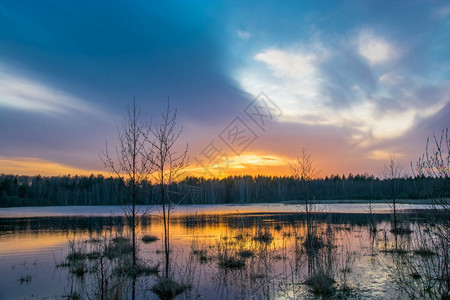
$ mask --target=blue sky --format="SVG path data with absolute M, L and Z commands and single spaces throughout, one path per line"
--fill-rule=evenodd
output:
M 98 157 L 107 140 L 113 143 L 118 126 L 134 96 L 142 109 L 143 117 L 156 122 L 169 97 L 179 113 L 179 123 L 183 125 L 183 142 L 189 141 L 192 168 L 206 146 L 213 141 L 232 159 L 228 167 L 239 173 L 289 173 L 288 163 L 304 146 L 309 149 L 323 174 L 357 172 L 377 173 L 391 153 L 407 168 L 424 150 L 426 137 L 449 127 L 450 94 L 450 4 L 445 1 L 286 1 L 282 6 L 276 1 L 177 1 L 170 2 L 132 1 L 1 1 L 0 9 L 0 172 L 55 174 L 95 172 L 104 170 Z M 263 91 L 283 112 L 263 131 L 254 130 L 258 138 L 236 157 L 218 135 L 237 117 L 250 124 L 243 110 Z

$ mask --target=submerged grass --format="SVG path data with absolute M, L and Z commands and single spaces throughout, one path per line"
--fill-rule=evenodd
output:
M 219 257 L 219 267 L 223 269 L 240 269 L 245 267 L 245 262 L 243 259 L 239 259 L 233 256 L 221 255 Z
M 380 250 L 380 252 L 394 254 L 400 255 L 404 255 L 408 253 L 408 251 L 404 249 L 400 248 L 395 249 L 395 248 L 392 249 Z
M 185 291 L 191 288 L 191 286 L 183 283 L 180 283 L 170 278 L 163 277 L 159 277 L 155 285 L 151 288 L 151 291 L 157 295 L 160 299 L 173 299 L 184 292 Z
M 396 235 L 408 235 L 413 233 L 413 232 L 410 228 L 406 227 L 396 227 L 398 228 L 393 228 L 389 231 L 392 233 Z
M 130 239 L 129 239 L 122 237 L 116 237 L 111 240 L 111 241 L 107 246 L 105 252 L 106 257 L 110 259 L 114 259 L 115 258 L 120 257 L 125 254 L 131 254 L 133 251 L 133 247 Z
M 309 286 L 311 289 L 311 291 L 314 295 L 319 296 L 327 296 L 331 294 L 335 291 L 335 287 L 334 286 L 335 282 L 334 278 L 322 270 L 320 270 L 310 276 L 305 280 L 305 284 Z
M 87 258 L 87 254 L 80 251 L 74 251 L 69 253 L 66 258 L 68 262 L 72 262 L 81 261 Z
M 274 238 L 271 232 L 266 230 L 267 231 L 261 232 L 263 231 L 259 231 L 255 237 L 253 238 L 254 240 L 259 242 L 268 244 L 268 243 L 272 242 L 272 241 Z
M 174 279 L 164 278 L 158 273 L 159 266 L 147 266 L 140 264 L 133 266 L 130 259 L 131 240 L 123 237 L 90 241 L 85 250 L 78 248 L 67 256 L 67 264 L 73 263 L 72 273 L 79 277 L 83 276 L 97 260 L 102 259 L 105 263 L 105 271 L 114 274 L 106 278 L 111 282 L 117 278 L 126 283 L 142 275 L 158 275 L 148 280 L 154 283 L 149 290 L 162 299 L 174 299 L 192 286 L 182 282 L 192 282 L 184 278 L 199 278 L 199 284 L 193 284 L 197 290 L 191 292 L 194 297 L 202 297 L 203 279 L 208 280 L 206 276 L 198 275 L 206 269 L 214 271 L 212 282 L 207 288 L 214 288 L 216 284 L 223 284 L 220 288 L 230 290 L 230 299 L 242 294 L 242 298 L 272 298 L 277 292 L 277 286 L 286 286 L 286 297 L 293 299 L 312 297 L 322 298 L 343 297 L 343 292 L 353 291 L 355 298 L 367 298 L 367 292 L 359 289 L 360 284 L 358 272 L 352 272 L 352 265 L 346 257 L 339 249 L 352 242 L 356 243 L 360 242 L 364 250 L 379 254 L 382 240 L 374 238 L 373 249 L 369 249 L 365 239 L 368 231 L 350 225 L 317 223 L 317 230 L 308 236 L 305 227 L 301 222 L 283 220 L 283 226 L 260 222 L 252 227 L 244 224 L 227 229 L 224 239 L 219 234 L 210 235 L 206 238 L 194 231 L 192 235 L 194 240 L 189 257 L 191 264 L 179 268 L 186 268 L 186 276 L 178 276 Z M 390 249 L 392 243 L 388 240 L 387 252 L 399 254 L 406 253 L 416 255 L 415 259 L 419 260 L 421 256 L 431 256 L 437 254 L 426 249 L 411 250 L 421 244 L 409 245 L 405 243 L 400 244 L 407 250 L 397 249 Z M 157 241 L 157 237 L 144 234 L 138 242 L 149 243 Z M 410 281 L 419 280 L 422 273 L 407 272 Z M 303 277 L 311 261 L 314 263 L 312 276 Z M 152 255 L 161 261 L 161 257 L 154 254 L 165 252 L 153 249 L 143 255 Z M 179 263 L 178 249 L 174 247 L 172 261 Z M 75 262 L 83 262 L 90 267 L 86 268 Z M 322 271 L 317 269 L 317 265 L 323 266 Z M 325 232 L 325 225 L 332 229 Z M 360 257 L 366 257 L 365 251 Z M 211 262 L 204 266 L 203 262 Z M 94 276 L 90 272 L 86 276 Z M 388 228 L 386 233 L 391 236 Z M 178 274 L 176 270 L 171 275 Z M 347 235 L 352 238 L 344 239 Z
M 192 253 L 194 255 L 199 259 L 201 263 L 204 263 L 208 261 L 209 259 L 208 255 L 208 251 L 206 249 L 203 249 L 199 250 L 193 250 Z
M 248 250 L 242 250 L 238 252 L 238 255 L 243 258 L 249 258 L 255 256 L 254 251 Z
M 155 242 L 160 239 L 159 238 L 155 236 L 149 235 L 144 235 L 141 240 L 142 240 L 143 243 L 148 244 L 154 242 Z
M 303 245 L 306 249 L 309 252 L 313 251 L 317 251 L 322 248 L 325 247 L 325 244 L 322 238 L 315 234 L 310 234 L 309 236 L 308 234 L 303 244 Z
M 437 254 L 429 249 L 425 248 L 419 248 L 421 249 L 414 250 L 413 253 L 417 255 L 419 255 L 425 257 L 429 257 Z
M 103 254 L 101 252 L 97 251 L 94 251 L 86 254 L 86 258 L 89 260 L 96 260 L 101 258 Z
M 17 280 L 21 283 L 19 284 L 25 284 L 23 283 L 27 284 L 31 283 L 32 278 L 31 275 L 27 274 L 28 275 L 20 276 L 21 277 Z
M 75 276 L 79 278 L 83 278 L 84 276 L 88 271 L 88 269 L 86 265 L 83 261 L 78 261 L 73 264 L 70 265 L 69 268 L 70 273 L 74 274 Z
M 136 265 L 133 265 L 133 264 L 131 260 L 127 260 L 114 269 L 114 272 L 116 275 L 123 276 L 131 278 L 135 278 L 139 277 L 143 275 L 147 276 L 150 275 L 157 275 L 159 272 L 159 264 L 152 266 L 147 265 L 144 263 L 140 261 L 138 261 Z
M 73 291 L 68 294 L 64 295 L 63 297 L 68 300 L 79 300 L 83 298 L 81 296 L 80 293 L 76 292 L 73 292 Z

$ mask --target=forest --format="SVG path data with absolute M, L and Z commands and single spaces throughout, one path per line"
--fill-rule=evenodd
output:
M 129 195 L 126 189 L 127 184 L 123 180 L 116 177 L 105 177 L 101 175 L 44 177 L 40 176 L 23 176 L 0 174 L 0 207 L 35 206 L 103 205 L 122 205 L 130 202 Z M 187 177 L 169 186 L 169 194 L 173 203 L 180 204 L 214 204 L 235 203 L 239 204 L 256 203 L 281 203 L 302 200 L 302 196 L 299 192 L 300 181 L 291 176 L 278 177 L 274 176 L 232 176 L 220 179 L 209 179 L 194 177 Z M 410 199 L 445 198 L 450 197 L 450 191 L 446 187 L 450 186 L 449 178 L 434 178 L 422 176 L 388 179 L 382 179 L 366 174 L 349 175 L 334 175 L 308 181 L 311 199 L 320 200 L 377 200 L 390 199 L 394 196 L 398 199 Z M 149 181 L 143 180 L 138 183 L 138 190 L 136 203 L 145 205 L 160 204 L 160 198 L 156 185 Z M 392 194 L 392 186 L 395 186 L 395 195 Z

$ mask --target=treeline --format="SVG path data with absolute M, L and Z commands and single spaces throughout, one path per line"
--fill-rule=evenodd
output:
M 62 176 L 54 177 L 6 175 L 0 174 L 0 207 L 27 206 L 57 206 L 80 205 L 122 205 L 129 202 L 127 184 L 118 178 L 98 176 Z M 221 179 L 208 179 L 193 177 L 187 177 L 182 181 L 169 187 L 169 196 L 176 204 L 205 204 L 283 202 L 302 200 L 301 186 L 299 181 L 291 177 L 255 176 L 235 176 Z M 432 197 L 450 197 L 449 179 L 420 177 L 416 178 L 386 179 L 382 180 L 370 175 L 350 175 L 336 175 L 308 182 L 310 193 L 315 200 L 370 199 L 390 199 L 392 195 L 392 187 L 395 186 L 395 198 L 400 199 L 424 199 Z M 159 195 L 155 186 L 148 181 L 139 182 L 139 189 L 137 204 L 159 204 Z

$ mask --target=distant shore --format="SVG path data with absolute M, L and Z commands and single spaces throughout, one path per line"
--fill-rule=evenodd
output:
M 439 203 L 440 204 L 450 204 L 450 197 L 445 199 L 441 199 L 437 200 L 433 199 L 396 199 L 396 203 L 401 204 L 409 204 L 426 205 Z M 339 199 L 337 200 L 312 200 L 311 203 L 314 204 L 369 204 L 369 200 L 366 199 Z M 377 199 L 375 200 L 370 200 L 371 204 L 389 204 L 393 201 L 389 199 Z M 285 204 L 302 204 L 305 200 L 300 200 L 296 201 L 295 200 L 291 201 L 287 201 L 283 202 Z
M 302 205 L 304 202 L 304 200 L 289 200 L 291 201 L 269 202 L 241 203 L 240 202 L 224 203 L 219 203 L 215 204 L 209 203 L 194 203 L 186 204 L 184 203 L 180 205 L 188 207 L 198 205 L 209 205 L 214 206 L 227 205 L 231 206 L 235 205 L 237 206 L 242 205 L 246 206 L 257 205 L 273 204 L 290 205 Z M 399 204 L 422 205 L 430 205 L 434 204 L 443 205 L 450 205 L 450 198 L 445 199 L 397 199 L 395 203 Z M 323 205 L 332 204 L 362 204 L 369 205 L 369 200 L 365 199 L 339 199 L 333 200 L 327 199 L 329 200 L 311 200 L 309 204 L 319 204 Z M 0 210 L 5 208 L 32 207 L 72 207 L 83 206 L 90 207 L 105 206 L 103 207 L 128 206 L 126 205 L 106 205 L 103 204 L 99 205 L 36 205 L 0 206 Z M 393 200 L 387 199 L 376 199 L 370 201 L 371 204 L 391 204 Z M 159 204 L 136 204 L 139 205 L 144 205 L 159 206 Z

